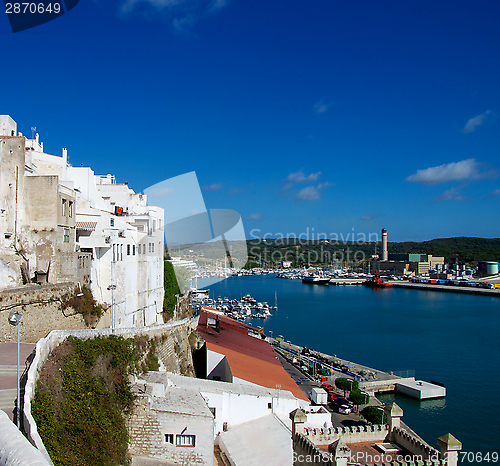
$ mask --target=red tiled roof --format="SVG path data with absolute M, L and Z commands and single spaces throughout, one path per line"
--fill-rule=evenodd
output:
M 77 221 L 76 224 L 76 228 L 79 230 L 95 231 L 95 230 L 97 223 L 98 222 L 81 222 Z
M 291 391 L 295 397 L 309 401 L 306 396 L 285 370 L 279 361 L 271 345 L 262 339 L 248 335 L 248 331 L 258 332 L 258 330 L 245 324 L 224 316 L 202 311 L 198 324 L 197 330 L 200 335 L 207 343 L 207 349 L 226 356 L 233 376 L 275 390 L 279 384 L 281 390 Z M 212 327 L 207 327 L 207 317 L 219 320 L 219 332 Z

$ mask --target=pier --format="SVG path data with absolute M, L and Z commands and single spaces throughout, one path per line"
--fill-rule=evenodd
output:
M 389 392 L 395 392 L 398 384 L 415 383 L 415 377 L 400 377 L 390 373 L 371 368 L 333 356 L 312 350 L 306 355 L 302 354 L 303 347 L 287 342 L 269 338 L 272 344 L 279 344 L 277 349 L 279 354 L 300 370 L 303 374 L 311 380 L 316 380 L 308 372 L 304 370 L 304 366 L 312 364 L 317 364 L 317 369 L 322 368 L 332 370 L 332 375 L 327 377 L 329 383 L 334 383 L 335 379 L 340 377 L 351 378 L 359 382 L 359 388 L 372 396 L 376 393 Z
M 352 278 L 334 278 L 336 279 L 331 279 L 329 283 L 331 285 L 338 285 L 336 286 L 343 285 L 362 285 L 365 280 L 364 278 L 360 279 Z
M 494 289 L 480 288 L 468 286 L 445 285 L 439 284 L 416 283 L 396 281 L 389 281 L 388 283 L 392 284 L 394 288 L 404 288 L 422 290 L 461 293 L 489 296 L 495 296 L 500 297 L 500 289 L 498 288 Z

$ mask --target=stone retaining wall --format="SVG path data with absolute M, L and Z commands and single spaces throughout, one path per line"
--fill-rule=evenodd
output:
M 166 349 L 160 359 L 166 358 L 164 363 L 167 367 L 172 354 L 185 354 L 190 357 L 191 353 L 186 347 L 183 352 L 175 353 L 175 342 L 184 335 L 187 343 L 187 338 L 197 325 L 197 319 L 186 319 L 181 321 L 146 327 L 122 329 L 54 330 L 46 337 L 39 340 L 36 346 L 36 354 L 28 372 L 22 414 L 23 427 L 27 438 L 43 455 L 51 465 L 52 463 L 41 438 L 38 433 L 36 423 L 31 414 L 31 401 L 33 397 L 40 370 L 53 349 L 70 336 L 82 339 L 94 338 L 98 336 L 117 335 L 127 338 L 143 335 L 153 338 L 157 337 L 164 342 Z M 174 353 L 168 351 L 169 346 L 174 345 Z M 187 360 L 186 365 L 190 365 Z M 171 344 L 168 339 L 172 340 Z
M 64 297 L 75 295 L 76 283 L 63 283 L 65 284 L 41 285 L 30 285 L 20 288 L 4 290 L 0 291 L 0 316 L 0 342 L 17 341 L 17 329 L 8 323 L 8 315 L 11 310 L 19 310 L 23 315 L 19 328 L 21 342 L 34 343 L 48 335 L 48 333 L 55 329 L 71 330 L 86 329 L 82 314 L 75 314 L 72 308 L 62 310 L 62 304 L 58 299 L 64 301 Z

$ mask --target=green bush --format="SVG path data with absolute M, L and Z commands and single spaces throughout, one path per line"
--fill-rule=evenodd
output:
M 164 318 L 165 322 L 173 317 L 176 303 L 175 295 L 180 295 L 180 291 L 178 283 L 176 278 L 174 269 L 171 263 L 167 261 L 164 261 L 164 291 L 165 289 L 163 308 Z
M 337 378 L 335 381 L 335 386 L 341 390 L 347 391 L 351 391 L 351 386 L 353 391 L 359 389 L 359 383 L 356 381 L 352 379 L 342 378 Z
M 386 421 L 386 417 L 385 413 L 381 407 L 367 406 L 361 412 L 364 418 L 369 422 L 373 424 L 384 424 Z
M 353 402 L 356 405 L 368 404 L 370 399 L 369 395 L 365 394 L 364 394 L 359 390 L 357 389 L 350 392 L 349 400 Z
M 40 434 L 55 466 L 92 465 L 122 465 L 127 464 L 128 435 L 124 415 L 133 409 L 135 399 L 129 381 L 129 376 L 139 370 L 141 361 L 146 350 L 145 365 L 147 370 L 154 370 L 158 365 L 158 359 L 155 353 L 155 343 L 146 338 L 127 339 L 113 335 L 84 340 L 69 337 L 58 349 L 63 356 L 53 359 L 49 365 L 45 364 L 37 384 L 32 406 L 32 412 Z

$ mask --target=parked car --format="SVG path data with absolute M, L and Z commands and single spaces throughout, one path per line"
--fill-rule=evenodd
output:
M 330 384 L 326 383 L 324 383 L 321 385 L 321 389 L 322 388 L 328 392 L 332 391 L 334 390 L 334 386 Z
M 352 406 L 350 402 L 343 397 L 339 397 L 335 399 L 334 398 L 333 404 L 334 408 L 341 414 L 350 414 L 352 411 Z

